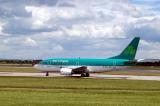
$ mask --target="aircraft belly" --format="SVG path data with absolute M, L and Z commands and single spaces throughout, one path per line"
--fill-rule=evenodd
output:
M 120 70 L 128 68 L 128 66 L 89 66 L 86 68 L 90 71 L 88 72 L 101 72 L 115 70 Z

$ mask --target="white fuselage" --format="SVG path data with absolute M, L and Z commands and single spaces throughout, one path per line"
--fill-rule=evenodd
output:
M 80 67 L 78 66 L 66 66 L 52 65 L 46 65 L 36 64 L 34 67 L 38 70 L 42 72 L 60 72 L 61 68 L 66 68 L 73 69 L 77 67 Z M 128 66 L 87 66 L 87 69 L 90 73 L 95 72 L 101 72 L 114 70 L 123 69 L 127 67 Z

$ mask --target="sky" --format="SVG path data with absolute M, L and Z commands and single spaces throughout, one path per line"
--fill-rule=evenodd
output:
M 139 36 L 141 39 L 136 57 L 136 58 L 140 59 L 145 58 L 160 58 L 160 0 L 0 0 L 0 58 L 27 59 L 41 59 L 55 57 L 80 57 L 87 58 L 85 57 L 96 58 L 105 58 L 117 55 L 121 52 L 134 37 Z

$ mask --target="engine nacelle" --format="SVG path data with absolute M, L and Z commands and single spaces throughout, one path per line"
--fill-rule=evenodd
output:
M 72 69 L 68 68 L 61 68 L 60 73 L 60 74 L 65 75 L 71 75 L 72 73 Z

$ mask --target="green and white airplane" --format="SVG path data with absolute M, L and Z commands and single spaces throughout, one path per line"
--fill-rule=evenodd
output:
M 89 77 L 89 73 L 102 72 L 111 70 L 115 69 L 124 67 L 133 65 L 134 63 L 135 65 L 135 57 L 136 53 L 140 38 L 139 37 L 135 37 L 125 49 L 118 55 L 113 57 L 107 58 L 51 58 L 43 60 L 34 66 L 34 67 L 42 72 L 45 72 L 47 77 L 49 74 L 49 72 L 58 72 L 63 75 L 81 74 L 81 77 Z

